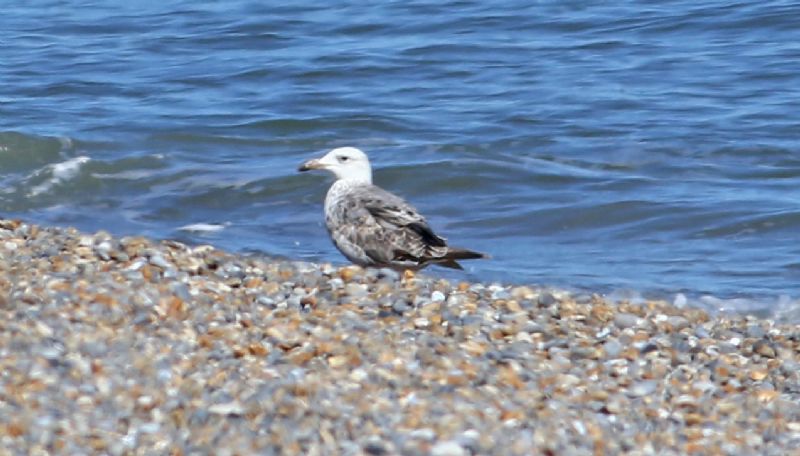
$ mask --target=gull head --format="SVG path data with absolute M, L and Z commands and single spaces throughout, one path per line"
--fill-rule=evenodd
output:
M 359 149 L 352 147 L 343 147 L 339 148 L 335 148 L 319 159 L 313 159 L 304 163 L 299 167 L 299 171 L 318 170 L 316 169 L 326 170 L 334 174 L 338 180 L 356 181 L 371 184 L 372 180 L 372 172 L 370 164 L 366 154 Z

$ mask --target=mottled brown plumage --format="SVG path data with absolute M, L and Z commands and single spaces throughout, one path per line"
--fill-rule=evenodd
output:
M 321 159 L 306 162 L 299 170 L 324 169 L 332 171 L 338 178 L 328 192 L 325 202 L 325 223 L 334 244 L 349 260 L 361 266 L 386 267 L 397 269 L 419 269 L 432 264 L 457 269 L 463 269 L 457 260 L 485 258 L 485 254 L 447 246 L 446 239 L 435 234 L 423 216 L 412 206 L 399 197 L 371 184 L 371 169 L 367 157 L 362 151 L 352 148 L 340 148 L 332 151 Z

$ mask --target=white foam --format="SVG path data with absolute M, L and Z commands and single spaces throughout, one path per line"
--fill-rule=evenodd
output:
M 61 146 L 62 150 L 71 149 L 74 147 L 74 142 L 71 138 L 67 137 L 60 137 L 58 138 L 57 138 Z
M 202 223 L 188 224 L 177 229 L 181 231 L 196 232 L 203 232 L 208 233 L 221 231 L 231 224 L 230 222 L 227 222 L 220 224 Z
M 751 299 L 741 298 L 735 298 L 725 299 L 710 295 L 703 295 L 697 300 L 708 308 L 720 313 L 734 313 L 743 314 L 754 311 L 758 302 Z
M 147 170 L 128 170 L 115 173 L 92 173 L 92 177 L 100 179 L 109 179 L 132 180 L 137 180 L 146 178 L 152 176 L 154 172 Z
M 774 314 L 776 320 L 784 322 L 796 322 L 800 321 L 800 299 L 794 299 L 788 295 L 780 295 L 777 299 L 774 305 Z
M 40 175 L 46 172 L 50 173 L 50 178 L 40 184 L 33 187 L 29 193 L 29 196 L 36 196 L 46 192 L 56 185 L 73 178 L 78 174 L 82 166 L 92 160 L 86 156 L 78 156 L 60 163 L 48 165 L 34 173 L 33 177 Z

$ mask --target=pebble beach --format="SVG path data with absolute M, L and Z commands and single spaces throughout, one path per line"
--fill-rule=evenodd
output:
M 176 242 L 38 226 L 15 220 L 0 220 L 0 454 L 220 455 L 281 454 L 328 455 L 680 455 L 684 454 L 783 455 L 800 452 L 800 326 L 740 315 L 716 315 L 659 301 L 610 303 L 601 296 L 539 287 L 445 281 L 432 268 L 410 278 L 395 272 L 231 254 L 208 245 L 190 246 Z

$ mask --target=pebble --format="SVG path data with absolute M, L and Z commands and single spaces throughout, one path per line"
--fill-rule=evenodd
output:
M 392 305 L 392 310 L 402 315 L 405 312 L 409 311 L 412 307 L 406 301 L 402 300 L 396 300 Z
M 224 415 L 240 415 L 244 413 L 244 409 L 242 405 L 235 401 L 228 403 L 220 404 L 216 404 L 209 407 L 208 411 L 213 414 Z
M 161 255 L 157 254 L 152 256 L 149 259 L 149 263 L 155 266 L 165 269 L 169 268 L 171 266 L 169 262 Z
M 632 396 L 636 396 L 638 397 L 650 395 L 656 391 L 658 387 L 658 382 L 654 380 L 644 380 L 636 383 L 631 386 L 629 393 Z
M 453 441 L 446 441 L 444 442 L 440 442 L 436 444 L 432 447 L 430 452 L 431 456 L 463 456 L 467 455 L 467 451 L 457 442 Z
M 614 316 L 614 321 L 615 325 L 620 328 L 630 328 L 634 327 L 638 325 L 640 320 L 638 316 L 633 314 L 627 313 L 620 313 Z
M 365 296 L 368 294 L 368 290 L 367 285 L 358 283 L 348 283 L 345 287 L 345 292 L 349 295 L 354 298 L 360 298 Z
M 623 348 L 621 343 L 616 339 L 609 339 L 602 345 L 605 351 L 608 358 L 617 358 L 621 352 Z
M 414 319 L 414 326 L 419 329 L 423 329 L 429 327 L 431 323 L 430 319 L 423 317 L 418 318 Z
M 679 293 L 672 302 L 648 301 L 636 294 L 613 301 L 591 293 L 573 294 L 563 290 L 437 280 L 434 268 L 404 282 L 397 272 L 234 255 L 208 246 L 190 247 L 173 241 L 157 242 L 140 237 L 115 238 L 104 232 L 89 235 L 70 228 L 48 228 L 0 219 L 0 445 L 6 454 L 430 454 L 434 455 L 503 454 L 796 454 L 800 449 L 800 335 L 797 325 L 738 315 L 711 315 L 689 306 Z
M 552 305 L 556 303 L 556 299 L 554 295 L 550 292 L 545 292 L 541 294 L 540 294 L 538 298 L 538 302 L 540 306 L 545 307 L 551 306 Z
M 674 328 L 674 330 L 679 331 L 690 326 L 690 321 L 686 318 L 682 316 L 671 316 L 666 319 L 668 324 Z
M 758 339 L 766 337 L 766 331 L 761 325 L 755 324 L 749 324 L 747 327 L 747 336 L 751 338 L 756 338 Z

